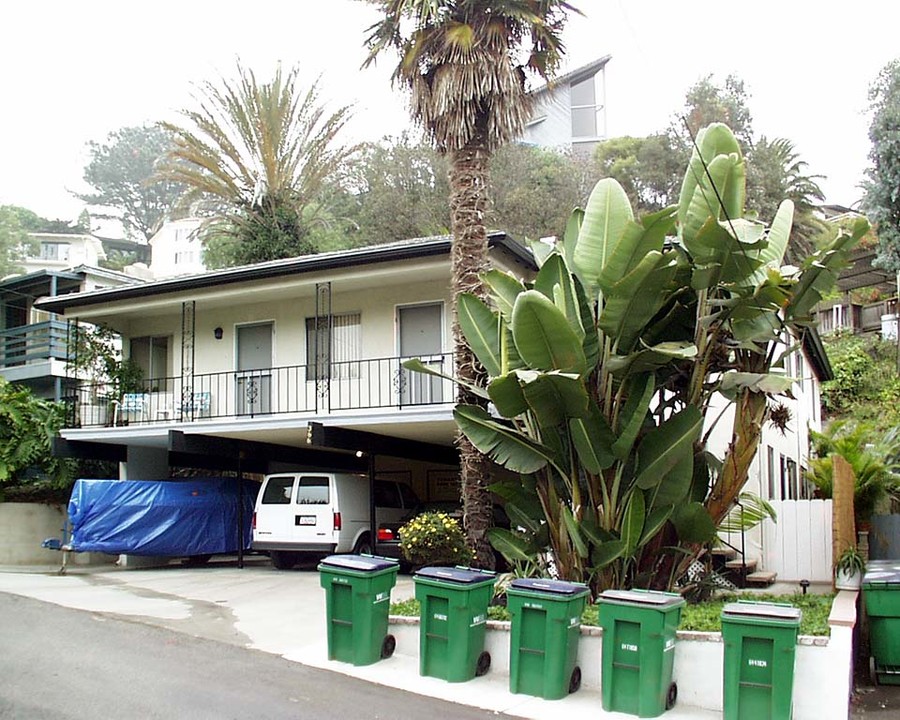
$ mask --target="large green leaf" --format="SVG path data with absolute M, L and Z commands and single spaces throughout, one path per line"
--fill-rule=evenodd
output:
M 534 282 L 534 289 L 542 293 L 555 304 L 568 320 L 571 326 L 581 338 L 584 334 L 584 329 L 581 325 L 581 316 L 579 304 L 572 278 L 562 256 L 554 253 L 542 266 Z
M 506 323 L 512 323 L 512 312 L 516 297 L 526 289 L 521 282 L 508 273 L 493 269 L 484 274 L 484 278 L 490 289 L 495 303 L 501 315 Z
M 733 400 L 740 391 L 744 390 L 771 395 L 778 395 L 786 393 L 794 386 L 795 379 L 782 374 L 772 373 L 749 373 L 732 371 L 724 374 L 720 381 L 719 390 L 726 398 Z
M 570 325 L 566 317 L 546 296 L 535 290 L 528 290 L 518 296 L 514 307 L 512 328 L 515 344 L 521 358 L 533 369 L 580 373 L 584 372 L 586 363 L 581 339 Z
M 708 164 L 706 171 L 701 170 L 701 182 L 696 185 L 682 224 L 682 239 L 689 252 L 696 258 L 705 258 L 709 248 L 709 242 L 698 242 L 701 229 L 710 221 L 718 225 L 720 220 L 733 219 L 742 216 L 742 208 L 735 214 L 723 212 L 720 201 L 725 202 L 733 193 L 733 186 L 743 181 L 743 163 L 737 154 L 717 155 Z M 683 216 L 679 207 L 679 220 Z
M 576 207 L 570 215 L 567 221 L 562 244 L 562 250 L 568 267 L 575 272 L 577 266 L 574 261 L 574 253 L 584 220 L 585 214 L 584 210 Z
M 511 419 L 520 415 L 528 409 L 528 405 L 518 379 L 515 374 L 507 374 L 493 379 L 488 386 L 488 393 L 497 410 L 503 417 Z
M 655 389 L 655 376 L 651 373 L 632 376 L 627 384 L 627 399 L 618 419 L 618 438 L 613 446 L 613 453 L 618 459 L 623 460 L 627 458 L 631 450 L 645 419 L 649 405 Z
M 655 486 L 652 490 L 648 490 L 651 506 L 655 508 L 662 506 L 675 505 L 685 501 L 692 487 L 694 458 L 692 452 L 688 452 L 675 464 L 662 481 Z
M 620 539 L 614 539 L 595 546 L 591 554 L 591 561 L 595 569 L 601 569 L 625 554 L 626 546 L 624 541 Z
M 645 521 L 642 535 L 639 541 L 639 547 L 646 545 L 660 531 L 674 511 L 676 505 L 666 505 L 653 508 L 648 514 Z
M 500 329 L 500 322 L 498 314 L 494 312 L 482 301 L 474 295 L 467 293 L 461 293 L 458 298 L 458 321 L 463 334 L 468 344 L 489 375 L 495 377 L 504 373 L 501 358 Z
M 440 378 L 463 385 L 467 390 L 476 396 L 488 400 L 490 399 L 488 393 L 482 387 L 465 382 L 459 379 L 442 373 L 430 366 L 425 364 L 418 357 L 405 360 L 401 363 L 404 368 L 414 372 L 420 373 Z
M 631 555 L 637 547 L 644 528 L 646 513 L 644 493 L 639 489 L 634 489 L 627 503 L 621 520 L 620 533 L 621 538 L 625 544 L 625 555 Z
M 609 258 L 629 222 L 633 220 L 633 212 L 627 195 L 619 183 L 613 179 L 607 178 L 599 181 L 595 186 L 589 198 L 580 232 L 573 256 L 574 266 L 587 285 L 591 295 L 598 285 L 599 277 Z
M 672 468 L 687 456 L 693 456 L 693 442 L 698 438 L 703 426 L 703 416 L 696 406 L 687 406 L 680 412 L 674 415 L 645 435 L 638 448 L 637 476 L 636 481 L 637 486 L 643 489 L 652 488 L 663 480 Z
M 675 527 L 681 541 L 687 543 L 702 543 L 710 540 L 716 535 L 716 529 L 704 505 L 697 502 L 693 502 L 680 505 L 676 507 L 670 519 Z
M 718 530 L 722 532 L 748 532 L 768 518 L 777 523 L 777 514 L 772 506 L 765 500 L 756 494 L 748 492 L 742 492 L 739 497 L 739 504 L 735 505 L 726 517 L 720 524 Z
M 757 270 L 752 283 L 758 285 L 766 279 L 766 268 L 780 269 L 786 251 L 793 223 L 794 211 L 794 204 L 790 199 L 786 199 L 781 202 L 767 234 L 767 244 L 759 253 L 759 259 L 763 262 L 765 267 Z
M 574 517 L 569 507 L 565 506 L 561 508 L 561 513 L 566 532 L 578 556 L 583 558 L 587 558 L 589 553 L 589 548 L 587 543 L 580 530 L 578 522 Z
M 568 418 L 584 417 L 588 411 L 589 396 L 583 382 L 577 376 L 549 373 L 547 374 L 538 374 L 533 380 L 524 382 L 522 386 L 524 397 L 541 427 L 545 428 L 564 424 Z M 527 375 L 530 371 L 517 371 L 520 377 Z
M 480 406 L 460 405 L 454 409 L 453 414 L 459 428 L 473 444 L 480 451 L 502 466 L 515 472 L 532 473 L 550 464 L 554 464 L 556 459 L 548 449 L 513 429 L 494 420 Z
M 542 524 L 544 516 L 541 506 L 537 503 L 535 507 L 530 508 L 511 500 L 503 506 L 513 528 L 523 528 L 529 532 L 535 534 L 539 531 Z
M 850 233 L 842 232 L 826 247 L 818 251 L 805 263 L 789 304 L 785 309 L 786 316 L 792 320 L 807 318 L 812 309 L 832 287 L 841 268 L 846 265 L 849 252 L 869 230 L 868 220 L 859 217 L 854 223 Z
M 598 283 L 605 293 L 635 268 L 648 253 L 655 251 L 659 252 L 663 251 L 665 236 L 674 228 L 676 208 L 673 206 L 642 217 L 640 224 L 634 222 L 628 223 L 619 241 L 615 246 L 598 279 Z
M 745 174 L 742 161 L 740 145 L 730 129 L 722 123 L 714 123 L 699 131 L 696 140 L 696 147 L 693 152 L 683 182 L 679 199 L 678 220 L 682 227 L 682 236 L 693 236 L 709 215 L 720 218 L 720 207 L 709 181 L 707 170 L 719 156 L 734 158 L 728 163 L 736 165 L 729 174 L 733 184 L 729 187 L 725 177 L 711 173 L 725 205 L 725 210 L 730 218 L 742 217 L 743 211 L 743 197 Z
M 612 356 L 608 359 L 606 367 L 610 372 L 619 375 L 631 372 L 636 373 L 651 372 L 670 363 L 691 359 L 697 356 L 697 348 L 692 342 L 664 342 L 648 348 L 631 353 L 625 356 Z
M 595 521 L 589 518 L 582 519 L 581 526 L 580 526 L 583 533 L 590 542 L 595 545 L 600 545 L 611 540 L 616 539 L 614 535 L 600 527 Z
M 584 331 L 583 348 L 588 369 L 595 367 L 599 361 L 600 353 L 600 338 L 596 328 L 595 318 L 592 304 L 589 300 L 583 285 L 576 276 L 574 284 L 581 320 L 581 325 Z
M 642 332 L 653 317 L 663 307 L 668 295 L 670 282 L 676 271 L 676 261 L 658 252 L 650 252 L 638 265 L 635 269 L 613 287 L 607 295 L 605 304 L 598 320 L 598 325 L 613 341 L 618 354 L 630 352 Z
M 589 473 L 596 475 L 612 465 L 615 460 L 612 449 L 615 438 L 606 420 L 594 404 L 584 417 L 569 419 L 569 431 L 579 459 Z
M 487 536 L 491 545 L 511 563 L 533 561 L 535 553 L 532 544 L 526 539 L 504 528 L 492 527 L 487 532 Z

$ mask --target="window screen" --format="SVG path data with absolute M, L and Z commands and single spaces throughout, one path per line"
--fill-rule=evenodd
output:
M 298 486 L 297 497 L 297 504 L 328 504 L 330 500 L 329 497 L 329 481 L 328 477 L 305 476 L 300 478 Z
M 271 477 L 267 483 L 262 499 L 262 504 L 289 504 L 293 485 L 293 477 Z

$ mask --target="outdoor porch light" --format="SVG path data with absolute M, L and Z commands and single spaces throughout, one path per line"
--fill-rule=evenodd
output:
M 214 330 L 214 335 L 215 339 L 220 340 L 223 338 L 223 331 L 222 327 L 216 327 Z

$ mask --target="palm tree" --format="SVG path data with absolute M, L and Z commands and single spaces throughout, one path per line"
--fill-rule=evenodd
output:
M 411 114 L 449 161 L 450 209 L 453 241 L 452 260 L 453 329 L 460 402 L 474 402 L 462 383 L 476 383 L 484 373 L 461 336 L 456 314 L 456 297 L 465 292 L 486 298 L 482 275 L 487 265 L 487 235 L 484 222 L 488 207 L 489 162 L 494 150 L 520 135 L 528 117 L 529 105 L 525 82 L 527 72 L 547 78 L 557 67 L 564 50 L 560 37 L 569 10 L 577 11 L 564 0 L 367 0 L 380 8 L 384 16 L 368 29 L 366 67 L 387 50 L 396 51 L 401 60 L 393 72 L 392 81 L 409 89 Z M 486 534 L 493 521 L 489 489 L 490 461 L 479 453 L 463 435 L 458 437 L 465 530 L 479 563 L 490 568 L 494 559 Z
M 200 86 L 198 96 L 199 108 L 181 111 L 188 125 L 162 124 L 172 135 L 175 143 L 159 168 L 158 177 L 178 182 L 190 188 L 183 202 L 204 201 L 217 237 L 227 249 L 226 264 L 241 264 L 271 260 L 315 251 L 312 232 L 327 216 L 326 190 L 353 149 L 337 144 L 335 139 L 349 118 L 349 107 L 342 107 L 329 115 L 320 101 L 317 82 L 303 92 L 298 86 L 299 67 L 283 74 L 280 65 L 270 82 L 258 82 L 254 73 L 238 64 L 236 81 L 221 80 L 220 86 L 208 81 Z

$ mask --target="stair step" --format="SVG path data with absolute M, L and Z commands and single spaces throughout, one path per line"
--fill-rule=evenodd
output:
M 761 570 L 753 572 L 747 575 L 745 579 L 745 583 L 755 585 L 768 586 L 774 583 L 777 577 L 777 572 Z
M 730 558 L 736 556 L 738 552 L 734 549 L 729 547 L 713 547 L 710 552 L 713 556 L 722 557 L 726 557 Z
M 747 574 L 755 572 L 757 565 L 757 561 L 754 559 L 748 560 L 744 563 L 741 559 L 734 559 L 726 562 L 725 567 L 730 570 L 740 570 L 744 567 L 746 567 Z

